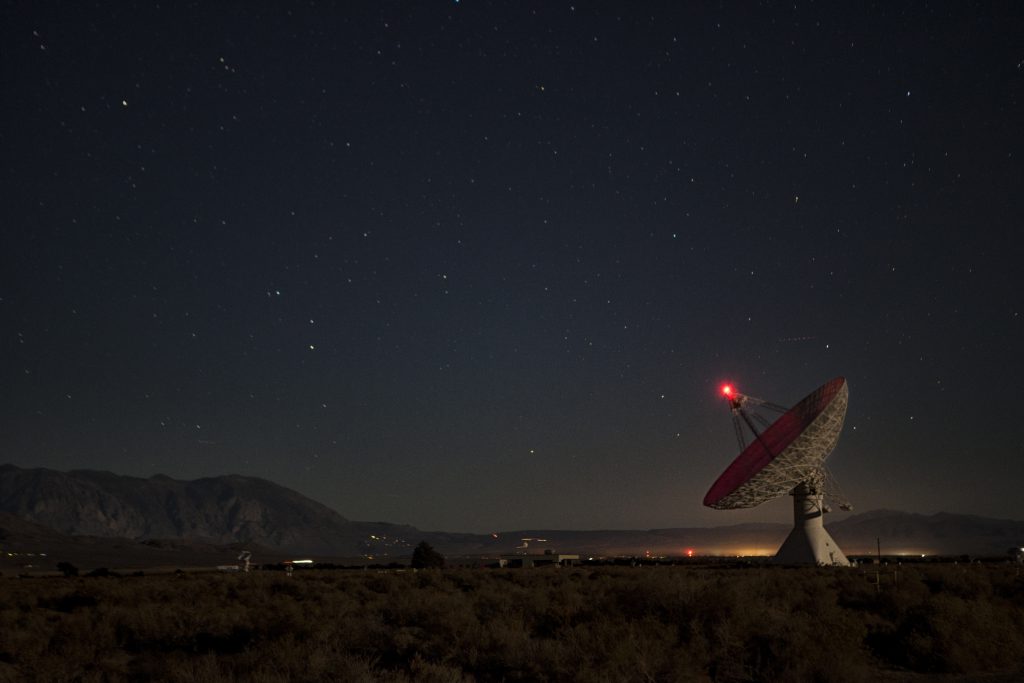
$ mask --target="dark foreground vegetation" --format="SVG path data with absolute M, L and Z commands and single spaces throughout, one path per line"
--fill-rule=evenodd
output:
M 744 569 L 663 567 L 508 570 L 297 571 L 291 577 L 279 572 L 111 577 L 0 578 L 0 681 L 349 681 L 576 680 L 599 681 L 862 681 L 901 672 L 1020 675 L 1024 654 L 1024 577 L 1014 565 L 959 565 L 903 567 L 897 587 L 889 573 L 876 588 L 874 572 L 858 570 L 752 568 Z

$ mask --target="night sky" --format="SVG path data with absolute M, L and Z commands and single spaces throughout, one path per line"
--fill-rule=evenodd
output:
M 857 510 L 945 511 L 1024 519 L 1024 427 L 1016 394 L 1024 380 L 1024 11 L 1018 3 L 761 4 L 521 2 L 209 3 L 41 3 L 4 1 L 0 23 L 0 182 L 0 463 L 188 478 L 234 473 L 270 478 L 356 518 L 462 532 L 523 528 L 646 528 L 787 520 L 791 503 L 785 498 L 747 512 L 704 509 L 702 496 L 738 451 L 720 383 L 789 406 L 835 375 L 848 378 L 851 408 L 830 468 Z

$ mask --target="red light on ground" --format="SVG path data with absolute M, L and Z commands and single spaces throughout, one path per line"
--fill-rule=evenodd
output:
M 724 384 L 721 389 L 722 394 L 727 397 L 732 397 L 734 390 L 733 386 L 730 384 Z
M 687 549 L 686 550 L 686 556 L 692 558 L 694 555 L 694 550 L 691 548 Z

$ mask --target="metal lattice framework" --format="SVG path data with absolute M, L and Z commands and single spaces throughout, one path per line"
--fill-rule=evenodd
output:
M 750 508 L 786 494 L 803 482 L 814 492 L 823 492 L 828 475 L 823 462 L 836 446 L 844 421 L 848 403 L 848 390 L 845 380 L 838 378 L 818 389 L 785 414 L 742 453 L 712 488 L 705 500 L 707 506 L 719 509 Z M 784 432 L 800 429 L 795 436 L 789 436 Z M 778 448 L 779 452 L 773 452 L 773 447 Z

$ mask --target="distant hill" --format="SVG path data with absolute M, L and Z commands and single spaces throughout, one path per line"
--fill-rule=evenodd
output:
M 296 492 L 263 479 L 233 475 L 183 481 L 160 475 L 146 479 L 117 475 L 109 472 L 82 470 L 63 472 L 46 469 L 24 469 L 4 464 L 0 468 L 0 510 L 67 535 L 121 538 L 137 540 L 176 538 L 215 544 L 253 543 L 273 549 L 337 555 L 361 555 L 417 530 L 407 527 L 382 523 L 351 522 L 331 509 Z
M 180 539 L 135 541 L 128 539 L 68 535 L 5 512 L 0 512 L 0 574 L 40 571 L 55 571 L 58 563 L 69 562 L 85 571 L 101 567 L 116 569 L 138 569 L 164 567 L 170 569 L 195 566 L 204 567 L 236 563 L 240 550 L 244 548 L 254 553 L 260 562 L 272 562 L 287 558 L 257 546 L 234 544 L 218 545 Z
M 36 547 L 42 542 L 71 542 L 72 537 L 58 532 L 46 526 L 29 521 L 18 516 L 7 512 L 0 512 L 0 551 L 21 551 Z
M 1024 547 L 1024 521 L 1005 520 L 969 515 L 942 513 L 927 515 L 887 510 L 878 510 L 848 517 L 827 527 L 840 546 L 849 554 L 875 554 L 877 538 L 880 542 L 882 554 L 932 554 L 953 555 L 964 554 L 980 556 L 1005 555 L 1010 547 Z
M 150 542 L 148 547 L 173 548 L 201 548 L 240 544 L 276 552 L 314 554 L 324 557 L 366 557 L 378 560 L 408 556 L 416 543 L 424 539 L 448 555 L 486 555 L 553 550 L 598 556 L 653 554 L 679 557 L 691 549 L 698 555 L 772 555 L 789 533 L 790 524 L 752 523 L 728 526 L 637 530 L 516 530 L 490 535 L 423 531 L 411 526 L 348 520 L 335 511 L 292 490 L 263 479 L 233 475 L 183 481 L 160 475 L 145 479 L 87 470 L 66 472 L 1 465 L 0 470 L 0 511 L 15 517 L 0 517 L 0 549 L 5 533 L 64 548 L 89 536 L 93 547 L 103 538 Z M 850 516 L 826 525 L 846 554 L 874 554 L 878 538 L 884 554 L 1004 555 L 1010 546 L 1024 547 L 1024 522 L 944 513 L 929 515 L 880 510 Z

